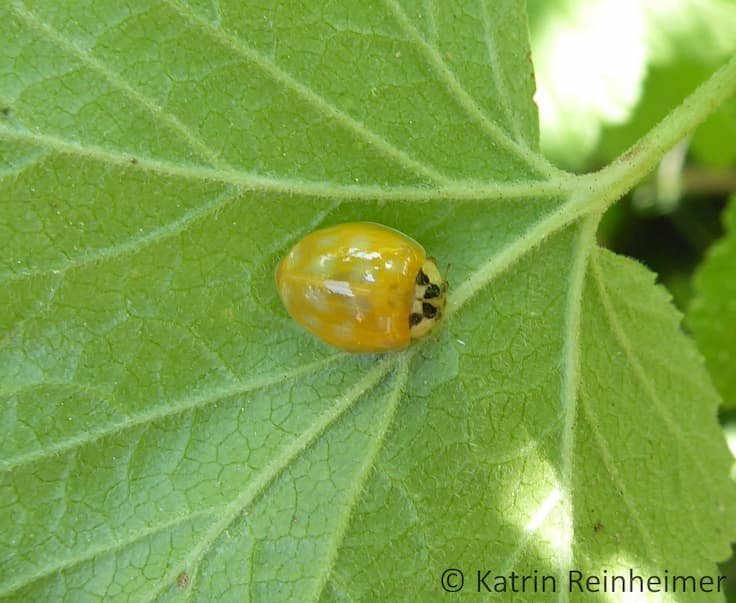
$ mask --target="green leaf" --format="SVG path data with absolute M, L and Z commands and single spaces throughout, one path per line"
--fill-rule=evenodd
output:
M 736 266 L 736 198 L 732 198 L 723 216 L 726 233 L 709 251 L 708 255 L 695 274 L 694 283 L 696 293 L 691 303 L 688 314 L 688 323 L 705 357 L 707 365 L 726 408 L 736 408 L 736 303 L 736 283 L 734 279 L 734 266 Z
M 714 416 L 719 400 L 692 342 L 683 334 L 667 294 L 643 267 L 598 248 L 595 231 L 603 211 L 647 172 L 670 147 L 736 90 L 736 60 L 732 60 L 626 154 L 597 175 L 575 177 L 555 169 L 540 155 L 524 6 L 512 0 L 463 5 L 398 2 L 289 4 L 221 2 L 54 3 L 42 1 L 0 6 L 0 239 L 0 425 L 0 596 L 6 600 L 423 601 L 443 598 L 441 575 L 449 567 L 465 571 L 467 591 L 475 592 L 478 571 L 553 576 L 560 592 L 531 598 L 588 600 L 589 594 L 566 593 L 569 572 L 714 575 L 734 535 L 736 500 L 728 476 L 730 458 Z M 363 219 L 386 223 L 415 237 L 451 270 L 448 315 L 440 333 L 397 353 L 352 356 L 329 348 L 296 326 L 279 303 L 273 280 L 274 265 L 296 240 L 320 225 Z

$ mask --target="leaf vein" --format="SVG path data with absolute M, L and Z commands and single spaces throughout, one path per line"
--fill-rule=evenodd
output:
M 565 307 L 564 340 L 562 354 L 562 379 L 560 395 L 560 401 L 563 418 L 561 433 L 559 478 L 562 491 L 561 508 L 562 516 L 561 520 L 562 540 L 558 549 L 560 583 L 563 584 L 573 564 L 575 494 L 574 488 L 575 432 L 580 384 L 580 337 L 582 300 L 588 258 L 595 239 L 595 233 L 599 218 L 599 214 L 591 214 L 584 219 L 577 235 L 573 257 L 573 263 L 569 278 L 568 294 Z M 558 600 L 562 601 L 568 598 L 565 589 L 560 589 Z
M 346 503 L 341 510 L 341 518 L 331 540 L 331 546 L 326 562 L 323 567 L 320 583 L 315 591 L 313 601 L 319 601 L 324 597 L 328 580 L 337 560 L 339 549 L 347 533 L 352 517 L 361 495 L 365 490 L 366 484 L 391 427 L 395 419 L 402 395 L 408 382 L 409 372 L 408 368 L 409 360 L 412 354 L 402 354 L 397 366 L 398 372 L 395 378 L 395 384 L 387 401 L 386 409 L 382 416 L 377 419 L 376 434 L 372 440 L 372 444 L 356 472 L 356 478 Z
M 113 245 L 96 249 L 75 258 L 69 258 L 64 262 L 50 267 L 36 268 L 23 270 L 16 273 L 0 275 L 0 283 L 30 278 L 49 273 L 62 276 L 70 270 L 75 269 L 98 262 L 114 259 L 131 253 L 135 253 L 151 245 L 176 235 L 182 232 L 194 223 L 215 213 L 233 200 L 240 191 L 234 187 L 230 187 L 206 203 L 189 210 L 173 220 L 141 235 L 132 237 Z
M 85 549 L 83 554 L 72 556 L 63 560 L 48 564 L 37 569 L 33 575 L 16 575 L 10 580 L 4 584 L 5 590 L 0 591 L 0 597 L 7 597 L 22 587 L 52 575 L 58 574 L 106 555 L 124 550 L 133 544 L 147 540 L 153 535 L 164 533 L 175 527 L 191 522 L 201 517 L 216 517 L 215 508 L 188 513 L 165 522 L 161 522 L 142 530 L 131 533 L 122 538 L 117 538 L 105 543 L 96 543 Z
M 49 151 L 46 149 L 34 149 L 34 153 L 27 156 L 21 160 L 0 169 L 0 182 L 18 178 L 22 173 L 31 169 L 38 165 L 42 164 L 44 159 L 49 155 Z
M 451 183 L 453 179 L 442 173 L 434 167 L 414 158 L 382 136 L 372 131 L 363 123 L 340 109 L 314 90 L 299 81 L 293 76 L 260 53 L 246 45 L 240 40 L 220 29 L 216 29 L 210 22 L 175 0 L 164 0 L 187 20 L 206 31 L 221 44 L 249 62 L 257 66 L 275 82 L 294 92 L 298 96 L 349 131 L 354 133 L 388 158 L 412 172 L 440 184 Z
M 107 425 L 70 437 L 44 449 L 17 455 L 4 460 L 0 466 L 0 472 L 12 470 L 19 466 L 51 458 L 72 449 L 87 445 L 125 429 L 130 429 L 195 409 L 202 408 L 222 400 L 268 387 L 324 368 L 345 357 L 344 353 L 337 353 L 322 359 L 291 369 L 264 376 L 260 376 L 247 381 L 234 383 L 174 401 L 166 405 L 151 405 L 143 412 L 127 417 L 125 421 Z
M 502 75 L 502 69 L 497 46 L 493 38 L 491 31 L 490 17 L 488 13 L 488 0 L 481 0 L 480 9 L 482 17 L 484 33 L 484 39 L 489 59 L 491 76 L 500 101 L 499 106 L 504 116 L 506 122 L 510 125 L 515 141 L 519 144 L 524 144 L 524 140 L 519 128 L 519 120 L 513 119 L 512 105 L 508 88 Z
M 708 489 L 712 489 L 709 473 L 700 461 L 700 455 L 693 449 L 689 438 L 684 435 L 658 395 L 656 387 L 643 368 L 635 351 L 617 316 L 611 299 L 598 261 L 597 254 L 593 254 L 591 264 L 591 271 L 600 296 L 605 316 L 615 338 L 628 360 L 633 371 L 634 376 L 641 386 L 656 412 L 674 438 L 678 442 L 702 477 L 701 484 Z
M 560 230 L 579 217 L 581 210 L 584 206 L 586 197 L 582 196 L 572 198 L 562 206 L 546 215 L 533 224 L 512 243 L 493 257 L 467 278 L 448 298 L 447 319 L 451 316 L 481 291 L 488 283 L 507 270 L 546 238 Z
M 590 407 L 582 396 L 580 406 L 586 419 L 590 426 L 590 431 L 603 460 L 603 464 L 616 487 L 621 493 L 623 502 L 641 535 L 641 539 L 646 550 L 647 560 L 652 561 L 656 559 L 654 540 L 637 510 L 632 495 L 627 491 L 626 482 L 618 471 L 614 460 L 602 431 Z
M 421 203 L 436 201 L 481 201 L 519 199 L 526 201 L 541 197 L 548 198 L 562 195 L 584 187 L 579 182 L 581 177 L 563 173 L 545 180 L 506 182 L 493 182 L 473 180 L 457 181 L 447 185 L 433 187 L 411 186 L 386 187 L 375 185 L 345 185 L 323 182 L 262 176 L 256 173 L 237 170 L 224 170 L 203 166 L 178 164 L 139 156 L 135 157 L 135 164 L 131 164 L 131 156 L 121 152 L 115 152 L 97 146 L 68 141 L 58 137 L 0 125 L 0 140 L 18 140 L 51 148 L 59 153 L 84 157 L 98 161 L 131 169 L 141 169 L 183 179 L 207 182 L 220 182 L 237 186 L 249 191 L 260 192 L 270 192 L 292 196 L 298 195 L 331 198 L 339 197 L 345 200 L 358 201 L 399 201 Z
M 87 67 L 100 74 L 109 82 L 129 98 L 176 131 L 187 143 L 212 165 L 223 169 L 229 167 L 227 163 L 223 162 L 219 159 L 218 153 L 213 150 L 183 122 L 129 84 L 110 68 L 61 34 L 49 25 L 40 21 L 38 17 L 24 6 L 22 2 L 16 1 L 13 5 L 15 11 L 27 24 L 48 37 L 55 44 L 66 51 L 76 55 Z
M 383 0 L 384 5 L 394 14 L 399 25 L 414 42 L 425 57 L 428 63 L 442 80 L 447 88 L 455 97 L 460 106 L 473 118 L 492 141 L 523 159 L 527 164 L 541 175 L 548 178 L 557 177 L 564 173 L 547 161 L 544 157 L 510 138 L 494 121 L 489 118 L 472 97 L 463 87 L 437 51 L 418 32 L 396 0 Z
M 201 562 L 218 537 L 251 505 L 257 500 L 270 485 L 285 471 L 287 467 L 317 440 L 324 432 L 347 412 L 367 390 L 375 386 L 393 367 L 396 362 L 395 357 L 391 356 L 380 361 L 366 372 L 365 376 L 324 412 L 320 419 L 308 427 L 279 453 L 246 485 L 241 494 L 226 505 L 216 521 L 202 536 L 198 544 L 192 547 L 185 564 L 194 579 Z M 159 583 L 159 590 L 172 582 L 177 574 L 175 569 L 169 575 L 162 577 Z

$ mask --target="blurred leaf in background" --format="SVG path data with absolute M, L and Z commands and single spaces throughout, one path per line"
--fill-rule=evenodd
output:
M 736 330 L 736 197 L 732 197 L 727 210 L 724 214 L 726 233 L 709 251 L 705 260 L 698 269 L 695 275 L 695 288 L 696 294 L 692 300 L 688 316 L 688 324 L 691 328 L 701 350 L 706 358 L 707 364 L 716 386 L 719 390 L 724 401 L 724 407 L 728 409 L 736 409 Z
M 536 99 L 540 112 L 542 151 L 561 166 L 585 171 L 609 161 L 621 153 L 676 105 L 736 50 L 736 8 L 731 0 L 661 0 L 642 2 L 635 0 L 529 0 L 530 31 L 537 81 Z M 692 142 L 693 151 L 704 161 L 715 166 L 729 165 L 736 156 L 736 149 L 732 142 L 736 136 L 735 100 L 731 100 L 699 128 Z

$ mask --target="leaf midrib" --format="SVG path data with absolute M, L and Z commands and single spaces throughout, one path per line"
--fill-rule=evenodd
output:
M 257 66 L 274 81 L 293 92 L 329 119 L 341 125 L 392 161 L 408 170 L 437 184 L 448 184 L 456 181 L 434 167 L 416 159 L 342 110 L 255 50 L 221 29 L 216 28 L 207 20 L 175 0 L 164 1 L 187 21 L 208 34 L 236 55 Z M 67 52 L 78 57 L 82 63 L 108 81 L 128 98 L 171 127 L 204 159 L 217 169 L 229 171 L 230 166 L 188 126 L 125 80 L 115 71 L 74 42 L 69 40 L 48 24 L 41 21 L 18 0 L 12 6 L 15 13 L 28 25 L 46 37 L 53 43 Z M 515 153 L 540 174 L 550 177 L 563 174 L 539 154 L 513 139 L 485 115 L 453 75 L 437 51 L 422 38 L 396 3 L 389 1 L 385 3 L 396 18 L 399 25 L 413 40 L 432 68 L 465 111 L 477 122 L 494 143 Z

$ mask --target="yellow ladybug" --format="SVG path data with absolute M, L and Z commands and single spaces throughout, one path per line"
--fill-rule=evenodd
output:
M 413 340 L 427 335 L 441 319 L 445 307 L 447 284 L 441 275 L 434 259 L 427 256 L 421 245 L 401 232 L 376 223 L 359 222 L 337 225 L 313 232 L 297 243 L 277 266 L 276 281 L 279 294 L 289 314 L 301 325 L 324 341 L 346 351 L 357 352 L 380 352 L 404 348 Z

